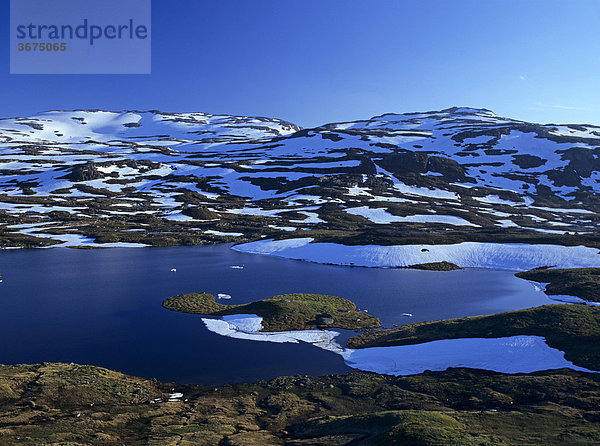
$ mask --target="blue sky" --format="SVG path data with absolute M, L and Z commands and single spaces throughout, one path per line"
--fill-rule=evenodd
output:
M 5 48 L 0 68 L 0 117 L 31 115 L 41 110 L 83 108 L 191 111 L 279 117 L 307 127 L 327 122 L 361 119 L 388 112 L 404 112 L 440 109 L 455 105 L 489 108 L 501 115 L 537 122 L 576 122 L 600 124 L 600 1 L 592 0 L 286 0 L 170 0 L 152 0 L 152 75 L 9 75 L 9 1 L 0 2 L 0 12 L 6 25 L 0 28 L 0 47 Z

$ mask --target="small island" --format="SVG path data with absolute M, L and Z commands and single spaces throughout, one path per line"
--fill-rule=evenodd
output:
M 262 317 L 263 331 L 270 332 L 324 328 L 358 329 L 377 328 L 381 326 L 379 319 L 366 313 L 358 311 L 355 304 L 343 298 L 332 296 L 300 293 L 279 295 L 246 304 L 236 305 L 229 305 L 216 302 L 214 296 L 205 292 L 183 294 L 166 299 L 162 304 L 164 308 L 174 311 L 211 316 L 220 316 L 242 314 L 252 314 Z
M 546 283 L 545 293 L 548 295 L 565 295 L 574 296 L 584 300 L 595 302 L 600 302 L 600 268 L 584 268 L 562 269 L 538 268 L 529 271 L 516 273 L 516 277 L 540 283 Z
M 416 264 L 409 266 L 410 269 L 414 269 L 434 271 L 450 271 L 463 269 L 455 264 L 450 262 L 444 261 L 440 262 L 432 262 L 428 263 Z

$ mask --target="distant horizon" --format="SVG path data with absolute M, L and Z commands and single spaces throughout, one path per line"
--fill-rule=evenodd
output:
M 440 110 L 463 104 L 470 107 L 491 109 L 498 115 L 533 123 L 600 124 L 600 34 L 597 30 L 600 2 L 593 0 L 458 0 L 451 2 L 440 0 L 375 0 L 367 6 L 360 0 L 281 2 L 270 0 L 209 3 L 192 0 L 181 0 L 174 4 L 165 0 L 152 0 L 152 75 L 9 75 L 9 26 L 1 27 L 0 43 L 5 49 L 5 57 L 0 60 L 0 116 L 27 116 L 49 109 L 151 110 L 199 111 L 215 114 L 276 117 L 309 128 L 327 123 L 352 121 L 387 113 L 406 113 L 422 110 Z M 9 2 L 1 2 L 0 13 L 8 24 Z
M 524 119 L 520 119 L 512 116 L 498 113 L 494 110 L 484 107 L 456 106 L 446 107 L 442 109 L 418 110 L 399 112 L 386 112 L 360 118 L 349 120 L 336 120 L 324 122 L 310 126 L 306 126 L 299 123 L 280 116 L 255 115 L 251 114 L 214 113 L 203 110 L 162 110 L 154 108 L 152 109 L 123 109 L 119 110 L 115 109 L 90 108 L 54 109 L 48 109 L 28 114 L 9 116 L 0 116 L 0 120 L 6 120 L 20 118 L 27 118 L 46 113 L 57 112 L 92 112 L 96 111 L 100 112 L 119 113 L 148 113 L 155 112 L 167 114 L 182 114 L 201 113 L 213 116 L 217 116 L 221 115 L 226 116 L 275 119 L 293 124 L 305 129 L 315 128 L 328 124 L 367 121 L 376 117 L 388 115 L 404 115 L 441 112 L 454 108 L 463 109 L 486 110 L 501 118 L 506 118 L 517 121 L 541 125 L 580 125 L 600 127 L 600 123 L 578 122 L 541 122 Z

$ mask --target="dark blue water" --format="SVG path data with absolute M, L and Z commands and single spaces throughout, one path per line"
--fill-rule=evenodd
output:
M 303 292 L 338 295 L 352 300 L 361 308 L 380 318 L 385 326 L 425 320 L 494 313 L 552 303 L 543 293 L 535 292 L 530 284 L 504 271 L 469 270 L 449 272 L 337 267 L 235 252 L 226 245 L 202 247 L 82 250 L 65 248 L 34 250 L 0 250 L 0 272 L 4 279 L 0 286 L 0 363 L 71 362 L 98 365 L 134 375 L 186 383 L 218 384 L 271 378 L 284 375 L 341 373 L 350 370 L 338 355 L 304 344 L 278 344 L 225 338 L 207 331 L 199 316 L 171 312 L 161 307 L 162 300 L 170 296 L 187 292 L 227 293 L 233 297 L 228 303 L 244 303 L 282 293 Z M 231 265 L 243 265 L 245 269 L 232 269 Z M 403 317 L 401 313 L 412 313 L 414 318 Z

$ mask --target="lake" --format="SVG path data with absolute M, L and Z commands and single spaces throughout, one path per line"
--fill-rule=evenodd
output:
M 64 248 L 0 251 L 0 272 L 4 279 L 0 286 L 0 363 L 7 364 L 50 362 L 70 362 L 96 365 L 135 375 L 167 381 L 213 385 L 273 378 L 284 375 L 319 375 L 351 371 L 339 355 L 305 344 L 279 344 L 226 338 L 207 331 L 199 315 L 175 313 L 162 308 L 161 303 L 167 297 L 188 292 L 226 293 L 232 296 L 230 304 L 246 303 L 278 294 L 298 292 L 336 295 L 354 301 L 359 308 L 379 317 L 385 327 L 419 321 L 485 314 L 555 303 L 524 280 L 515 278 L 512 272 L 474 269 L 448 272 L 438 272 L 398 269 L 355 268 L 317 264 L 236 252 L 227 245 L 157 248 L 118 248 L 89 250 Z

